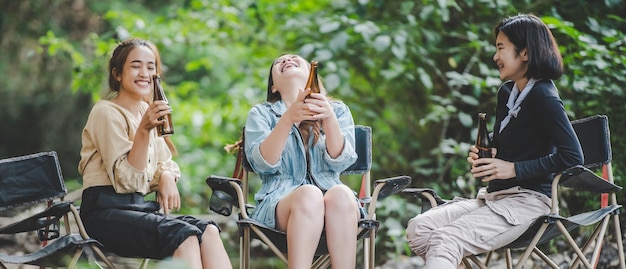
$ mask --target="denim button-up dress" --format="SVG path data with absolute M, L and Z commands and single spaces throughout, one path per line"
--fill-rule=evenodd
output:
M 311 180 L 307 181 L 307 164 L 305 148 L 299 131 L 296 125 L 292 126 L 291 131 L 284 149 L 278 162 L 274 164 L 268 163 L 262 156 L 260 152 L 260 145 L 275 127 L 282 114 L 287 110 L 283 100 L 275 102 L 265 102 L 254 106 L 250 111 L 245 124 L 245 143 L 244 147 L 246 156 L 254 172 L 258 174 L 263 184 L 254 197 L 258 206 L 250 217 L 270 227 L 276 227 L 275 214 L 276 205 L 283 197 L 304 184 L 314 184 L 324 191 L 337 184 L 342 184 L 339 178 L 340 173 L 356 161 L 354 126 L 353 118 L 349 109 L 345 104 L 339 101 L 330 101 L 344 137 L 344 148 L 340 155 L 333 159 L 329 154 L 326 149 L 323 131 L 316 144 L 309 147 Z M 313 139 L 311 135 L 310 144 Z

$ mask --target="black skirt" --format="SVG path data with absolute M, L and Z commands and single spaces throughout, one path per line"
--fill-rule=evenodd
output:
M 80 209 L 80 214 L 86 230 L 89 236 L 101 242 L 107 250 L 124 257 L 130 257 L 160 259 L 170 257 L 182 242 L 190 236 L 196 235 L 200 241 L 204 231 L 209 224 L 219 227 L 215 222 L 202 220 L 189 216 L 181 216 L 176 218 L 158 213 L 160 207 L 158 203 L 153 201 L 145 201 L 143 196 L 139 193 L 123 194 L 117 194 L 112 186 L 98 186 L 88 188 L 83 191 Z

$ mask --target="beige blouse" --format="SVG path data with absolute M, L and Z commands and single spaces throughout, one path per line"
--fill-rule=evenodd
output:
M 147 167 L 143 170 L 138 170 L 128 163 L 127 156 L 132 146 L 138 125 L 129 111 L 109 100 L 100 100 L 95 104 L 90 113 L 82 135 L 81 159 L 78 166 L 79 173 L 83 176 L 83 189 L 94 186 L 103 186 L 112 185 L 117 193 L 130 193 L 137 192 L 145 195 L 157 189 L 161 173 L 168 170 L 174 173 L 177 179 L 181 176 L 178 165 L 172 159 L 172 155 L 163 138 L 158 136 L 155 129 L 150 132 Z M 140 110 L 142 115 L 148 109 L 148 104 L 144 102 Z

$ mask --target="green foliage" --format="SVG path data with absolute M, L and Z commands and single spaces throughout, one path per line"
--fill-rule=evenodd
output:
M 5 143 L 0 149 L 0 157 L 45 150 L 59 150 L 66 178 L 76 178 L 80 136 L 90 106 L 106 88 L 106 68 L 111 50 L 122 39 L 137 37 L 149 39 L 159 47 L 164 65 L 163 82 L 173 110 L 176 134 L 172 137 L 180 153 L 176 158 L 184 173 L 180 185 L 184 207 L 181 213 L 207 214 L 209 191 L 203 181 L 209 174 L 230 175 L 236 157 L 225 152 L 222 147 L 237 140 L 250 107 L 265 99 L 267 72 L 273 59 L 284 53 L 296 53 L 321 62 L 320 73 L 331 95 L 350 105 L 356 123 L 373 127 L 374 153 L 373 178 L 404 174 L 412 176 L 414 186 L 431 187 L 448 197 L 456 195 L 473 196 L 481 185 L 470 176 L 466 160 L 468 147 L 475 139 L 475 114 L 486 111 L 493 121 L 496 91 L 501 82 L 493 62 L 493 26 L 504 17 L 520 13 L 535 13 L 551 26 L 559 44 L 566 68 L 566 74 L 557 81 L 561 96 L 572 119 L 597 114 L 608 114 L 611 125 L 615 176 L 622 186 L 626 172 L 622 166 L 626 157 L 626 99 L 624 95 L 626 68 L 625 5 L 623 0 L 591 1 L 470 0 L 460 1 L 367 0 L 351 1 L 290 1 L 250 0 L 232 1 L 220 0 L 82 1 L 60 0 L 48 5 L 36 0 L 4 1 L 0 21 L 2 54 L 0 58 L 0 71 L 12 78 L 0 84 L 0 119 L 9 129 L 0 136 Z M 408 219 L 418 213 L 413 202 L 396 196 L 381 201 L 378 217 L 383 223 L 377 242 L 377 265 L 406 252 L 402 233 Z M 393 236 L 401 240 L 389 240 Z

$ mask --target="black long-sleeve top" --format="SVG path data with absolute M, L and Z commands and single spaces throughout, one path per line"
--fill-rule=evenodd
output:
M 496 112 L 496 120 L 492 140 L 493 146 L 497 148 L 497 158 L 514 163 L 516 177 L 508 179 L 493 180 L 488 183 L 488 192 L 501 190 L 516 186 L 537 191 L 551 197 L 551 182 L 555 173 L 583 163 L 583 153 L 577 137 L 566 114 L 563 104 L 559 96 L 555 84 L 550 80 L 538 80 L 521 105 L 521 109 L 516 118 L 512 118 L 506 127 L 499 133 L 501 123 L 508 113 L 507 102 L 514 84 L 513 80 L 506 82 L 499 88 Z

